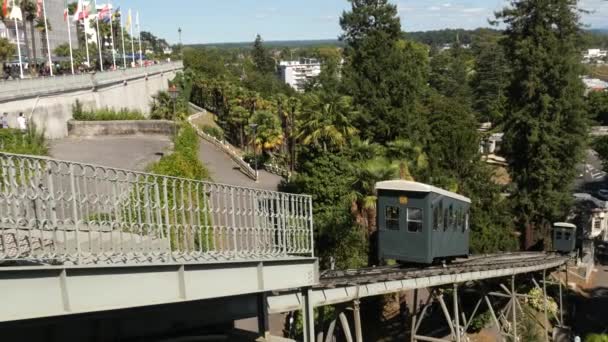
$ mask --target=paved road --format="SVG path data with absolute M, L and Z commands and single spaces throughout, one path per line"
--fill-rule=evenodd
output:
M 69 138 L 51 141 L 51 156 L 58 159 L 87 163 L 91 163 L 104 166 L 119 168 L 138 171 L 144 171 L 150 163 L 156 161 L 160 158 L 160 154 L 170 149 L 172 144 L 169 138 L 165 136 L 148 136 L 114 136 L 87 138 Z
M 257 183 L 252 180 L 240 171 L 236 163 L 227 155 L 214 145 L 201 139 L 200 141 L 199 158 L 209 170 L 212 178 L 214 182 L 226 184 L 269 190 L 276 190 L 282 179 L 281 177 L 262 170 L 259 171 L 259 179 Z

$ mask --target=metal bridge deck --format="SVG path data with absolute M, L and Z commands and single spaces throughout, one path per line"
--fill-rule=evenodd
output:
M 397 266 L 382 267 L 343 271 L 330 271 L 321 273 L 320 284 L 312 288 L 310 296 L 312 304 L 315 307 L 344 303 L 362 298 L 411 290 L 479 280 L 489 279 L 553 269 L 565 264 L 570 259 L 566 256 L 544 253 L 509 253 L 503 254 L 478 256 L 470 259 L 460 260 L 449 265 L 413 268 L 401 268 Z M 268 309 L 270 313 L 278 313 L 298 310 L 304 305 L 302 293 L 293 291 L 267 297 Z

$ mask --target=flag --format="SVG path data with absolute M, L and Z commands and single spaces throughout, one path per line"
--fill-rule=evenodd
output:
M 125 27 L 127 31 L 129 31 L 131 30 L 132 20 L 131 9 L 128 10 L 128 15 L 126 21 Z
M 3 11 L 3 17 L 8 17 L 8 1 L 10 0 L 3 0 L 2 13 Z
M 83 0 L 79 0 L 77 4 L 77 6 L 76 10 L 74 14 L 74 21 L 78 21 L 83 20 L 88 17 L 87 7 L 84 4 Z
M 69 14 L 69 7 L 68 2 L 69 1 L 65 0 L 64 7 L 64 21 L 67 22 Z
M 95 15 L 99 14 L 96 6 L 96 1 L 90 1 L 88 2 L 87 11 L 87 17 L 94 14 Z
M 13 20 L 17 20 L 22 21 L 23 19 L 22 12 L 20 7 L 15 5 L 16 6 L 12 6 L 11 11 L 9 18 L 9 19 Z
M 99 12 L 99 18 L 105 23 L 109 23 L 111 20 L 112 16 L 112 12 L 109 4 L 107 4 L 103 6 Z
M 37 18 L 41 18 L 43 15 L 43 0 L 37 0 Z
M 138 32 L 140 29 L 139 13 L 139 12 L 136 12 L 136 25 Z

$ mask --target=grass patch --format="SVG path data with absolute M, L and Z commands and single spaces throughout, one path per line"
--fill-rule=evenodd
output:
M 47 156 L 49 153 L 48 143 L 44 135 L 44 133 L 36 131 L 35 127 L 31 127 L 25 132 L 15 129 L 0 129 L 0 151 L 8 153 L 31 155 Z
M 107 108 L 96 110 L 85 110 L 80 102 L 77 99 L 72 107 L 73 119 L 79 121 L 113 121 L 136 120 L 146 120 L 144 114 L 139 111 L 135 111 L 124 108 L 117 111 L 109 108 Z

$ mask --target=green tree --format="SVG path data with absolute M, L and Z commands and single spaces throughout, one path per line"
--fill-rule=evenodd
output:
M 350 138 L 354 136 L 357 132 L 356 128 L 352 125 L 351 121 L 354 111 L 351 98 L 346 96 L 341 96 L 337 94 L 309 94 L 304 99 L 302 118 L 303 123 L 300 128 L 300 132 L 298 136 L 304 145 L 312 145 L 325 151 L 332 150 L 340 150 L 348 144 Z
M 480 34 L 474 41 L 472 48 L 475 58 L 475 71 L 472 82 L 474 97 L 473 107 L 477 111 L 480 122 L 492 122 L 495 124 L 500 124 L 505 114 L 507 99 L 507 89 L 509 78 L 508 64 L 506 60 L 503 46 L 500 42 L 501 36 L 491 31 L 487 31 L 487 33 Z
M 283 143 L 283 136 L 279 118 L 271 112 L 262 110 L 257 112 L 252 118 L 252 123 L 257 124 L 257 131 L 255 145 L 258 148 L 263 152 L 275 149 Z M 248 128 L 248 132 L 249 136 L 253 136 L 250 126 Z
M 594 120 L 597 124 L 604 125 L 608 125 L 608 93 L 604 92 L 592 92 L 587 95 L 586 101 L 586 108 L 590 119 Z
M 37 6 L 34 0 L 21 0 L 20 4 L 24 21 L 24 31 L 23 29 L 26 50 L 26 54 L 28 58 L 30 65 L 35 65 L 37 62 L 36 39 L 35 35 L 34 22 L 37 17 Z M 30 28 L 32 45 L 30 50 L 27 29 L 25 23 L 30 23 Z M 35 69 L 32 67 L 30 71 L 35 73 Z
M 586 139 L 587 129 L 583 99 L 584 89 L 581 81 L 580 50 L 581 24 L 576 0 L 556 0 L 552 1 L 520 0 L 512 2 L 510 7 L 497 14 L 497 18 L 506 24 L 504 45 L 512 76 L 509 88 L 508 114 L 505 121 L 505 138 L 503 147 L 516 188 L 512 197 L 513 207 L 519 226 L 523 228 L 524 248 L 531 248 L 541 235 L 545 235 L 551 222 L 555 220 L 564 219 L 570 200 L 569 191 L 575 176 L 575 167 L 581 158 Z
M 263 74 L 267 73 L 271 73 L 275 71 L 275 62 L 268 51 L 263 45 L 263 41 L 260 35 L 258 34 L 255 40 L 253 45 L 253 49 L 251 53 L 254 65 L 257 71 Z
M 15 44 L 11 43 L 7 38 L 0 38 L 0 60 L 1 62 L 5 62 L 15 54 L 16 48 Z M 0 72 L 4 72 L 3 68 L 1 68 Z
M 460 43 L 454 43 L 450 49 L 438 53 L 431 59 L 431 72 L 429 80 L 430 85 L 437 90 L 440 94 L 457 99 L 460 102 L 470 105 L 472 100 L 472 91 L 469 85 L 471 71 L 473 66 L 473 60 L 469 53 L 461 47 Z
M 375 141 L 383 143 L 393 140 L 398 137 L 407 137 L 415 141 L 422 140 L 418 132 L 424 131 L 424 121 L 415 111 L 418 100 L 426 86 L 428 71 L 428 51 L 423 47 L 415 43 L 403 41 L 400 22 L 396 6 L 388 3 L 388 0 L 350 0 L 351 10 L 343 13 L 340 22 L 343 32 L 341 39 L 345 44 L 344 53 L 345 64 L 342 73 L 347 91 L 361 108 L 355 124 L 365 138 L 371 138 Z

